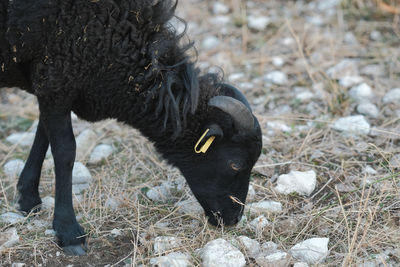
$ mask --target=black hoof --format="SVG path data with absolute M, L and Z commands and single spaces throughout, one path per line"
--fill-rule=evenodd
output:
M 40 212 L 41 208 L 42 201 L 41 201 L 40 197 L 36 196 L 37 197 L 27 197 L 20 194 L 20 195 L 17 202 L 18 206 L 18 210 L 25 215 L 27 215 L 31 213 L 36 213 Z
M 63 250 L 65 254 L 73 256 L 81 256 L 86 255 L 87 250 L 87 246 L 82 244 L 77 244 L 79 245 L 72 245 L 63 247 Z

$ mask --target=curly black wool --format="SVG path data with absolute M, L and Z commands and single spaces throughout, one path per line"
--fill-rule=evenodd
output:
M 106 118 L 116 118 L 146 132 L 146 124 L 156 123 L 164 129 L 172 128 L 172 136 L 176 138 L 184 129 L 189 114 L 193 114 L 198 106 L 200 90 L 207 95 L 207 88 L 216 87 L 206 82 L 215 84 L 215 77 L 202 77 L 204 90 L 199 89 L 198 71 L 186 53 L 192 44 L 180 45 L 181 34 L 177 34 L 175 30 L 168 22 L 174 15 L 176 3 L 169 0 L 0 0 L 0 87 L 18 86 L 34 94 L 44 103 L 49 106 L 72 110 L 85 120 L 96 121 Z

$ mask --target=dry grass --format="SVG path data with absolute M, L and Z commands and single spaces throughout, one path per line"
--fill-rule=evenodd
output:
M 78 258 L 55 254 L 59 251 L 52 237 L 44 236 L 44 229 L 51 228 L 52 211 L 47 210 L 16 225 L 21 238 L 19 244 L 3 252 L 0 259 L 0 265 L 7 265 L 13 262 L 24 262 L 30 265 L 55 266 L 96 266 L 108 264 L 118 266 L 131 263 L 148 265 L 150 258 L 155 257 L 152 246 L 155 236 L 165 235 L 179 237 L 182 245 L 173 251 L 189 252 L 194 266 L 202 265 L 195 251 L 214 238 L 223 237 L 229 240 L 242 234 L 261 242 L 274 241 L 285 252 L 296 243 L 315 236 L 329 237 L 329 257 L 321 266 L 352 266 L 372 259 L 386 267 L 400 265 L 400 171 L 389 163 L 394 154 L 400 154 L 400 120 L 394 111 L 400 108 L 397 104 L 383 105 L 379 100 L 389 89 L 400 86 L 399 20 L 397 15 L 377 8 L 382 1 L 345 0 L 328 25 L 317 27 L 306 22 L 306 17 L 312 15 L 298 9 L 296 1 L 253 1 L 254 6 L 246 5 L 245 1 L 233 0 L 224 2 L 230 6 L 236 26 L 216 27 L 206 18 L 212 16 L 208 11 L 213 1 L 181 1 L 179 12 L 186 19 L 198 24 L 188 32 L 198 44 L 198 62 L 221 66 L 227 75 L 239 72 L 246 74 L 236 84 L 249 81 L 255 86 L 245 90 L 261 123 L 265 137 L 263 154 L 254 169 L 251 182 L 257 193 L 253 201 L 268 199 L 282 202 L 284 209 L 283 213 L 266 215 L 272 223 L 261 232 L 253 232 L 246 222 L 230 228 L 215 228 L 207 224 L 203 215 L 182 215 L 174 205 L 176 201 L 187 198 L 190 193 L 187 187 L 183 192 L 175 192 L 174 197 L 165 203 L 152 202 L 145 195 L 146 190 L 164 180 L 182 179 L 179 172 L 162 162 L 151 145 L 134 130 L 110 120 L 92 125 L 80 121 L 75 123 L 76 134 L 88 127 L 94 129 L 102 142 L 112 143 L 117 151 L 107 160 L 90 168 L 94 181 L 79 201 L 75 201 L 75 210 L 89 237 L 89 256 Z M 377 119 L 369 119 L 377 134 L 358 137 L 345 136 L 331 129 L 328 124 L 339 117 L 355 114 L 355 103 L 348 98 L 348 90 L 326 76 L 326 69 L 338 63 L 343 58 L 358 58 L 360 68 L 374 63 L 384 68 L 384 75 L 363 75 L 364 80 L 373 88 L 380 113 Z M 9 90 L 1 92 L 0 117 L 0 165 L 13 158 L 27 159 L 27 149 L 7 144 L 3 139 L 12 132 L 26 130 L 37 116 L 36 101 L 21 91 Z M 316 170 L 318 182 L 316 190 L 309 198 L 294 194 L 283 196 L 274 191 L 274 177 L 292 170 L 311 170 Z M 274 56 L 281 56 L 287 63 L 280 69 L 289 75 L 289 85 L 265 87 L 260 76 L 274 69 L 271 61 Z M 16 178 L 7 179 L 0 168 L 0 206 L 3 211 L 14 211 Z M 247 15 L 258 12 L 275 18 L 264 32 L 252 32 L 246 25 Z M 310 113 L 309 103 L 295 100 L 293 89 L 296 85 L 311 88 L 321 96 L 313 101 L 316 114 Z M 54 174 L 52 169 L 45 167 L 41 180 L 40 192 L 42 197 L 54 194 Z M 271 136 L 266 122 L 275 120 L 283 121 L 292 128 L 291 132 L 276 132 Z M 219 47 L 206 51 L 201 49 L 201 40 L 212 33 L 221 39 Z M 347 30 L 353 32 L 360 44 L 356 49 L 342 41 Z M 37 218 L 49 223 L 48 227 L 28 230 L 27 226 Z M 117 210 L 110 209 L 105 203 L 110 197 L 121 203 Z M 371 41 L 368 34 L 377 29 L 382 35 L 382 41 Z M 362 172 L 368 164 L 378 173 L 373 175 Z M 124 234 L 114 238 L 109 232 L 116 227 Z M 291 38 L 292 44 L 282 45 L 283 38 Z M 256 266 L 255 260 L 247 258 L 248 266 Z M 388 5 L 395 7 L 396 1 L 384 1 Z M 312 125 L 304 130 L 297 126 Z M 4 230 L 10 226 L 2 224 L 0 228 Z M 248 222 L 255 217 L 248 214 Z M 283 107 L 289 107 L 289 111 L 283 112 Z

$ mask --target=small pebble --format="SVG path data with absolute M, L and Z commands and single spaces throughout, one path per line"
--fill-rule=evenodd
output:
M 214 36 L 208 36 L 203 40 L 202 45 L 205 48 L 203 49 L 209 50 L 217 48 L 220 42 L 218 38 Z
M 251 221 L 249 224 L 252 229 L 257 232 L 262 231 L 266 226 L 270 224 L 270 223 L 266 218 L 264 215 L 261 215 Z
M 383 98 L 383 103 L 387 104 L 388 103 L 400 103 L 400 88 L 394 88 L 385 94 Z
M 379 114 L 379 110 L 376 105 L 373 104 L 368 102 L 364 102 L 357 105 L 357 112 L 364 115 L 368 117 L 375 118 L 377 118 Z
M 351 88 L 349 92 L 350 97 L 354 100 L 359 103 L 372 99 L 374 96 L 372 89 L 368 84 L 364 83 L 362 83 Z
M 270 22 L 270 18 L 269 18 L 265 16 L 248 16 L 248 27 L 253 30 L 260 31 L 264 31 Z
M 288 83 L 288 79 L 286 74 L 284 72 L 278 71 L 273 71 L 268 73 L 264 76 L 264 80 L 267 82 L 272 83 L 278 85 L 285 85 Z
M 212 9 L 213 13 L 216 14 L 227 14 L 229 11 L 229 7 L 226 5 L 220 2 L 214 2 Z

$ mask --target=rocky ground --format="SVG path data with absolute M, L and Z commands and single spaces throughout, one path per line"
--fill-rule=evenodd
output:
M 27 266 L 252 266 L 396 266 L 400 265 L 400 61 L 399 1 L 345 0 L 283 1 L 241 0 L 210 1 L 188 0 L 179 2 L 178 15 L 188 21 L 188 39 L 196 42 L 198 66 L 204 71 L 224 72 L 225 79 L 239 87 L 249 99 L 263 129 L 263 152 L 253 171 L 245 215 L 236 227 L 216 228 L 207 224 L 203 214 L 178 171 L 166 165 L 148 142 L 137 131 L 111 120 L 91 124 L 72 117 L 78 145 L 77 160 L 74 169 L 74 203 L 78 218 L 88 234 L 89 255 L 79 258 L 67 256 L 56 246 L 51 225 L 54 202 L 53 163 L 50 155 L 45 159 L 40 189 L 44 207 L 39 215 L 23 217 L 15 209 L 17 177 L 22 168 L 34 135 L 38 114 L 35 98 L 17 89 L 2 89 L 0 96 L 0 265 Z M 179 31 L 184 26 L 175 19 L 172 23 Z

